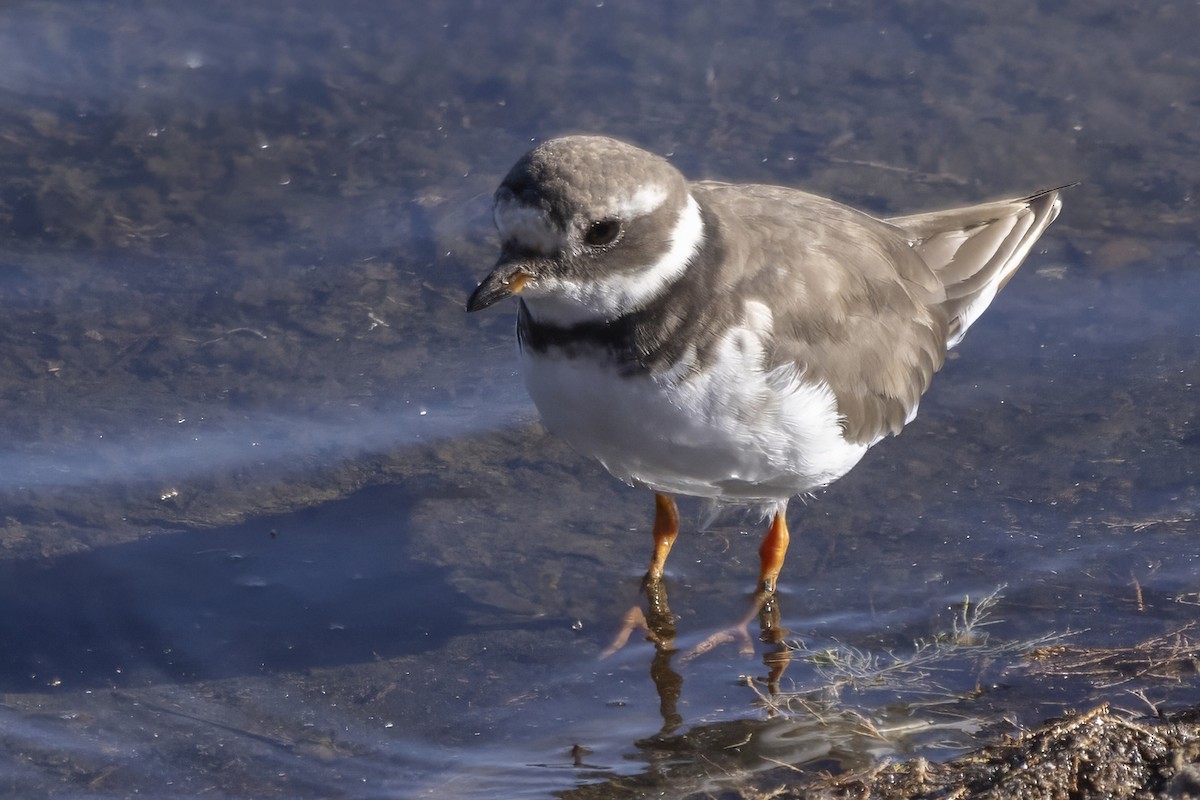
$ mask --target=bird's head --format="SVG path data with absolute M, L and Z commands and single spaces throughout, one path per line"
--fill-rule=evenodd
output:
M 549 140 L 530 151 L 515 164 L 495 193 L 494 218 L 501 240 L 501 254 L 496 266 L 469 297 L 467 311 L 476 311 L 519 293 L 536 317 L 564 324 L 586 320 L 611 319 L 638 308 L 656 296 L 681 275 L 704 237 L 702 217 L 682 175 L 663 158 L 616 140 L 595 136 L 573 136 Z

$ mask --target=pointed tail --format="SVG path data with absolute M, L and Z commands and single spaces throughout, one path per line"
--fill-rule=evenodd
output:
M 961 341 L 967 330 L 979 317 L 1015 272 L 1046 228 L 1057 217 L 1062 205 L 1059 193 L 1070 185 L 1039 192 L 1027 197 L 993 202 L 967 207 L 894 218 L 887 221 L 903 230 L 916 250 L 942 280 L 946 293 L 944 305 L 951 323 L 948 335 L 948 346 L 953 347 Z

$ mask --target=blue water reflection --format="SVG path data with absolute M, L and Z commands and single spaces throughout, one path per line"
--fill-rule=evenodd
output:
M 1197 607 L 1199 305 L 1196 9 L 1089 3 L 795 5 L 578 3 L 213 4 L 38 1 L 11 4 L 0 16 L 0 437 L 0 783 L 19 796 L 545 797 L 584 786 L 603 798 L 720 790 L 783 759 L 835 769 L 913 753 L 936 757 L 970 746 L 979 727 L 1006 717 L 1031 725 L 1062 709 L 1123 698 L 1135 687 L 1040 676 L 1012 649 L 987 662 L 955 655 L 936 676 L 956 725 L 892 686 L 829 699 L 821 661 L 796 656 L 784 684 L 818 690 L 823 705 L 777 715 L 745 681 L 767 673 L 764 645 L 748 660 L 731 647 L 688 661 L 681 654 L 744 613 L 757 543 L 757 522 L 733 517 L 697 534 L 692 503 L 667 578 L 680 655 L 638 641 L 604 661 L 597 657 L 639 593 L 651 504 L 540 431 L 514 368 L 511 308 L 467 317 L 462 302 L 496 256 L 488 201 L 496 182 L 533 138 L 573 131 L 610 133 L 668 155 L 691 176 L 800 185 L 881 213 L 900 213 L 1073 182 L 1062 217 L 937 379 L 914 424 L 812 504 L 794 503 L 794 539 L 779 601 L 790 641 L 802 649 L 900 658 L 949 630 L 965 606 L 1004 587 L 987 632 L 996 646 L 1064 635 L 1075 646 L 1126 646 L 1188 626 Z M 866 741 L 850 723 L 857 712 L 902 733 Z M 1152 688 L 1166 705 L 1198 702 L 1184 681 Z

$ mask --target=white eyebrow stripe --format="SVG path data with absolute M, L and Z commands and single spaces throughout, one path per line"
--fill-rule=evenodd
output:
M 640 217 L 651 213 L 663 205 L 669 195 L 668 191 L 659 184 L 643 184 L 631 195 L 620 198 L 614 203 L 610 210 L 611 215 L 623 219 Z

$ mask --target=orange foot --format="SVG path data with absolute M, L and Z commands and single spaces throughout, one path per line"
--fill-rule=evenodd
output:
M 623 615 L 621 627 L 609 645 L 601 653 L 601 658 L 607 658 L 625 647 L 634 631 L 640 630 L 646 633 L 646 639 L 654 643 L 659 651 L 673 650 L 675 635 L 674 618 L 668 604 L 665 586 L 661 580 L 650 580 L 648 575 L 645 585 L 648 613 L 636 604 Z

